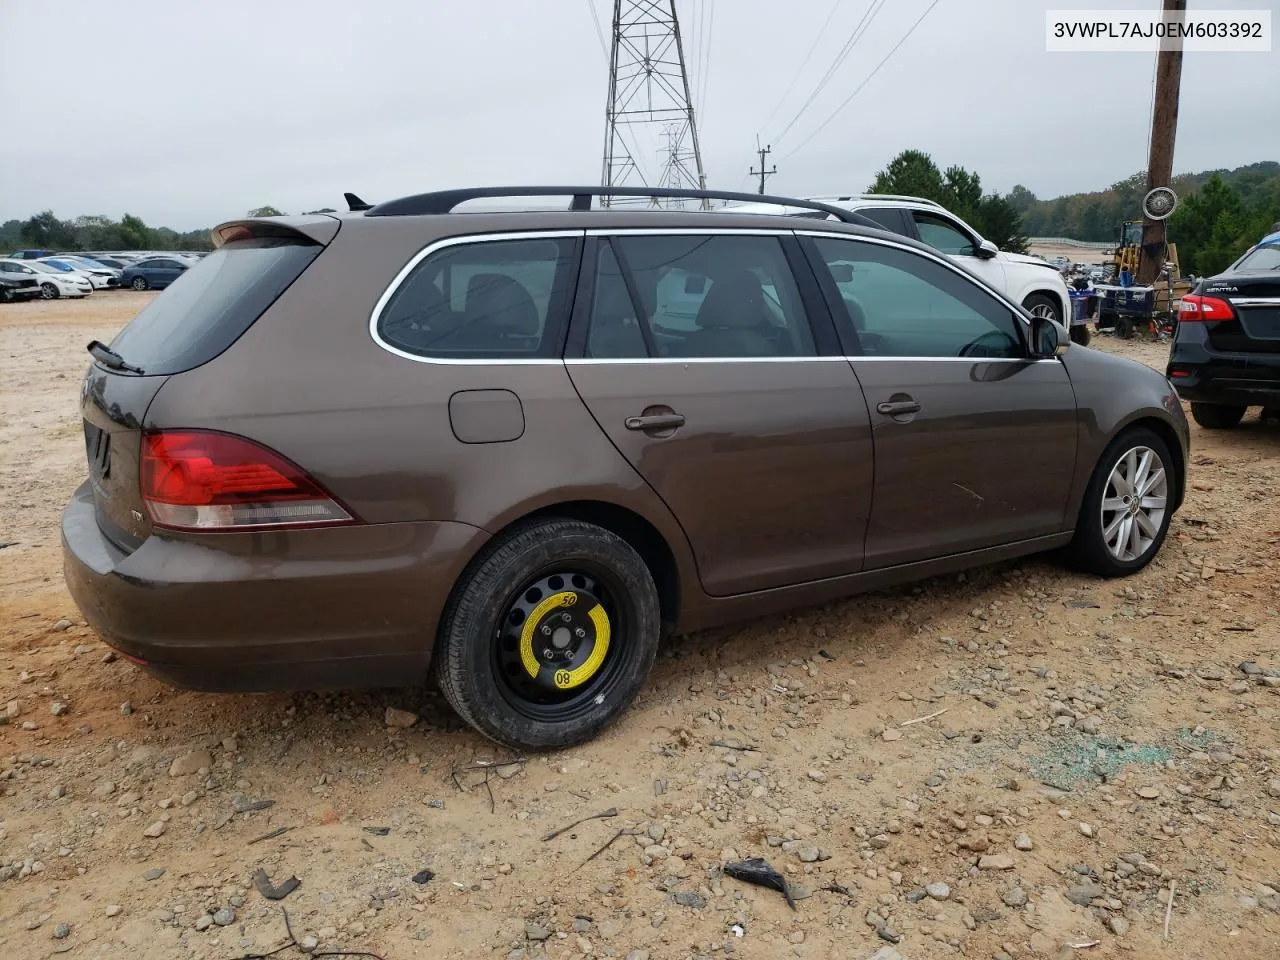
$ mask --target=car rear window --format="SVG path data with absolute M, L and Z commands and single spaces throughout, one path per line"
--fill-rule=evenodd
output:
M 300 236 L 247 239 L 230 242 L 193 265 L 150 303 L 119 333 L 110 346 L 128 363 L 141 368 L 147 376 L 181 373 L 214 359 L 236 341 L 319 254 L 323 247 Z
M 1280 244 L 1257 247 L 1238 262 L 1234 269 L 1238 272 L 1265 272 L 1280 271 Z

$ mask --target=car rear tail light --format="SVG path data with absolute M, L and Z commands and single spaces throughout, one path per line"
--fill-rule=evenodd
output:
M 156 525 L 180 529 L 212 531 L 264 527 L 327 525 L 356 522 L 352 514 L 295 464 L 267 448 L 241 437 L 209 431 L 163 431 L 145 434 L 142 457 L 141 482 L 143 498 Z
M 1214 322 L 1232 319 L 1234 314 L 1230 303 L 1224 299 L 1193 294 L 1189 294 L 1182 297 L 1179 309 L 1179 322 Z

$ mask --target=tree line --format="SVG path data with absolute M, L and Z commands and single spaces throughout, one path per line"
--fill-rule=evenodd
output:
M 1219 272 L 1280 222 L 1280 162 L 1265 161 L 1229 170 L 1219 170 L 1174 176 L 1171 184 L 1180 201 L 1168 224 L 1168 240 L 1177 246 L 1182 271 L 1206 276 Z M 1060 237 L 1099 242 L 1115 242 L 1119 226 L 1125 221 L 1142 219 L 1141 203 L 1146 191 L 1146 174 L 1139 171 L 1103 190 L 1042 200 L 1024 186 L 1016 185 L 1006 198 L 1021 216 L 1025 231 L 1032 236 Z
M 64 252 L 85 251 L 172 250 L 207 251 L 213 248 L 209 228 L 180 232 L 164 226 L 150 227 L 138 216 L 124 214 L 119 221 L 102 215 L 82 216 L 64 220 L 57 217 L 52 210 L 45 210 L 25 220 L 13 219 L 0 224 L 0 256 L 22 247 Z M 279 216 L 283 213 L 272 205 L 248 210 L 248 216 Z M 323 208 L 309 213 L 332 213 L 334 208 Z

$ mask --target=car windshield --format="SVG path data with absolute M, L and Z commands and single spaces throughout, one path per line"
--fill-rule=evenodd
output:
M 1237 272 L 1269 272 L 1280 271 L 1280 243 L 1257 247 L 1243 258 L 1234 270 Z
M 42 273 L 59 275 L 68 271 L 64 269 L 58 269 L 44 262 L 34 261 L 27 261 L 25 264 Z
M 43 262 L 61 272 L 74 272 L 78 267 L 66 261 L 54 259 L 51 259 Z

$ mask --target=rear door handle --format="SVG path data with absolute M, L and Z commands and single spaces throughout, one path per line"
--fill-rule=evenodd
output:
M 672 430 L 682 426 L 686 423 L 684 415 L 674 413 L 670 413 L 636 416 L 628 417 L 625 421 L 626 428 L 635 431 L 647 431 Z
M 879 413 L 888 416 L 897 416 L 918 413 L 921 409 L 920 403 L 913 400 L 904 400 L 902 401 L 887 401 L 879 403 L 876 408 Z

